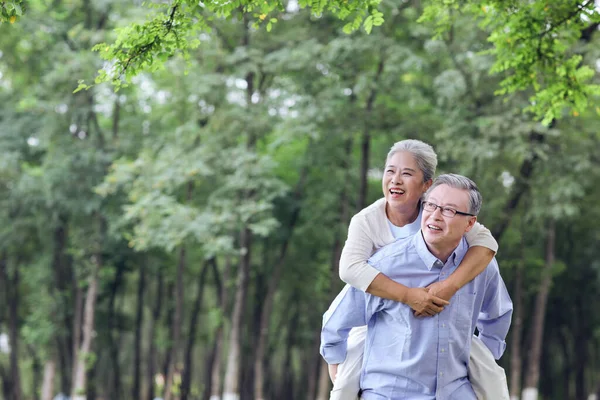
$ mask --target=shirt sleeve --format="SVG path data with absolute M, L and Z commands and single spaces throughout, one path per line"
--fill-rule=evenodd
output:
M 470 247 L 479 246 L 485 247 L 497 253 L 499 247 L 497 242 L 489 230 L 483 225 L 478 222 L 477 221 L 470 231 L 466 233 L 465 237 Z
M 320 353 L 328 364 L 338 364 L 344 361 L 346 357 L 347 347 L 347 340 L 350 330 L 354 327 L 362 326 L 366 325 L 378 306 L 379 307 L 382 300 L 380 298 L 366 294 L 355 288 L 347 285 L 338 295 L 329 308 L 323 317 L 323 325 L 321 333 L 321 340 Z
M 339 274 L 342 281 L 364 292 L 380 272 L 372 266 L 367 263 L 367 261 L 374 251 L 374 243 L 371 237 L 368 233 L 366 223 L 363 216 L 354 216 L 351 221 L 348 230 L 348 236 L 341 254 L 339 266 Z
M 477 327 L 479 331 L 479 337 L 490 350 L 495 359 L 499 359 L 505 351 L 506 347 L 505 339 L 509 331 L 513 309 L 513 305 L 503 280 L 500 275 L 496 260 L 494 259 L 489 267 L 487 281 L 481 311 L 478 316 Z

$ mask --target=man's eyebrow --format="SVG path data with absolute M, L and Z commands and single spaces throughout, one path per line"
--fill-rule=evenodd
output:
M 442 205 L 442 207 L 446 207 L 451 206 L 454 208 L 459 208 L 459 206 L 453 203 L 450 203 Z M 432 202 L 439 205 L 437 200 L 436 199 L 432 197 L 428 197 L 428 198 L 424 200 L 427 201 Z

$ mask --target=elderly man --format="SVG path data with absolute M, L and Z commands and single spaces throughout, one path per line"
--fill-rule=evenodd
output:
M 482 273 L 458 291 L 444 311 L 431 318 L 416 318 L 407 305 L 374 296 L 351 287 L 346 287 L 334 301 L 324 317 L 322 335 L 321 354 L 329 364 L 338 364 L 346 358 L 346 340 L 351 327 L 368 325 L 368 330 L 360 385 L 363 400 L 387 399 L 392 400 L 477 400 L 467 373 L 472 335 L 477 326 L 480 338 L 498 360 L 505 350 L 505 338 L 509 329 L 512 312 L 512 304 L 494 259 Z M 387 276 L 410 287 L 425 287 L 434 282 L 446 279 L 460 263 L 468 248 L 463 235 L 471 229 L 476 220 L 482 200 L 476 185 L 469 179 L 460 175 L 449 174 L 438 177 L 425 195 L 421 231 L 412 237 L 393 243 L 383 248 L 368 261 Z

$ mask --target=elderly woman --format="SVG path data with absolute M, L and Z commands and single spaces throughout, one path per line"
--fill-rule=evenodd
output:
M 368 264 L 367 260 L 376 250 L 394 241 L 411 236 L 419 231 L 421 219 L 420 199 L 430 186 L 437 166 L 437 156 L 431 146 L 418 140 L 404 140 L 394 144 L 388 154 L 382 180 L 383 197 L 361 211 L 352 218 L 348 231 L 348 237 L 341 255 L 339 270 L 341 279 L 352 286 L 377 296 L 401 302 L 412 308 L 416 316 L 431 317 L 442 311 L 456 292 L 483 271 L 493 258 L 499 247 L 487 228 L 477 223 L 465 237 L 470 247 L 462 262 L 451 276 L 426 288 L 410 288 L 392 280 Z M 328 366 L 334 385 L 330 400 L 348 400 L 357 398 L 366 328 L 353 328 L 348 341 L 347 359 L 341 364 Z M 470 370 L 472 384 L 479 398 L 500 399 L 499 393 L 507 393 L 505 372 L 498 366 L 482 343 L 474 340 L 471 353 Z M 491 373 L 486 376 L 476 373 L 483 370 Z M 494 392 L 490 398 L 490 391 Z

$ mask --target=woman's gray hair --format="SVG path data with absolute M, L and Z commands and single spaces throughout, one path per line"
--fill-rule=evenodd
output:
M 478 215 L 482 205 L 482 196 L 476 184 L 470 179 L 464 176 L 456 174 L 442 174 L 436 178 L 431 186 L 425 194 L 425 199 L 427 199 L 432 190 L 439 186 L 444 184 L 457 189 L 465 190 L 469 192 L 469 208 L 468 212 L 471 214 Z
M 422 172 L 424 176 L 424 183 L 434 177 L 437 165 L 437 155 L 432 147 L 428 144 L 418 140 L 410 139 L 397 142 L 391 147 L 386 159 L 386 163 L 396 152 L 408 152 L 413 156 L 419 168 Z

